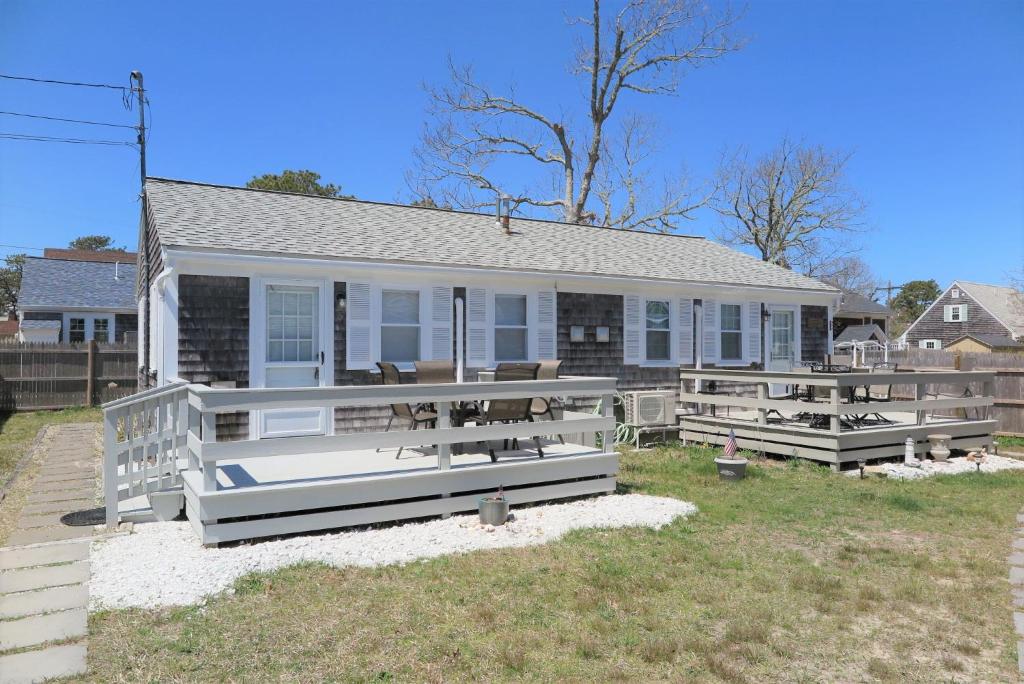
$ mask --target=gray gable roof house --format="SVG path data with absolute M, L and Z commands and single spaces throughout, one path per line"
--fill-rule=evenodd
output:
M 795 366 L 804 361 L 822 361 L 831 351 L 828 321 L 841 293 L 832 286 L 700 237 L 627 231 L 535 219 L 295 194 L 148 177 L 140 242 L 140 289 L 153 301 L 148 332 L 161 342 L 141 345 L 140 365 L 157 385 L 170 378 L 258 387 L 296 381 L 294 374 L 282 380 L 281 362 L 313 363 L 317 370 L 306 381 L 323 385 L 372 384 L 377 362 L 393 362 L 410 371 L 415 360 L 461 360 L 468 372 L 496 366 L 499 362 L 560 359 L 562 375 L 615 376 L 622 391 L 679 387 L 679 365 L 740 368 L 760 365 L 774 330 L 781 330 L 773 364 Z M 231 437 L 264 436 L 263 427 L 241 419 L 223 428 Z M 317 314 L 317 324 L 297 329 L 280 320 L 295 308 Z M 378 417 L 362 417 L 365 426 Z
M 53 342 L 59 341 L 74 342 L 96 339 L 103 341 L 123 340 L 126 333 L 136 331 L 137 308 L 135 292 L 137 270 L 135 262 L 124 263 L 27 257 L 24 264 L 18 302 L 20 325 L 19 337 L 22 341 Z
M 888 318 L 891 314 L 891 309 L 858 293 L 844 290 L 841 297 L 840 305 L 835 313 L 836 317 L 878 317 Z
M 884 331 L 877 324 L 848 325 L 835 339 L 835 343 L 858 342 L 873 341 L 881 343 L 885 343 L 888 339 Z
M 904 334 L 904 339 L 912 346 L 926 346 L 930 348 L 943 348 L 965 335 L 985 335 L 1008 336 L 1014 340 L 1024 337 L 1024 294 L 1011 287 L 980 283 L 956 279 L 942 293 L 908 328 Z

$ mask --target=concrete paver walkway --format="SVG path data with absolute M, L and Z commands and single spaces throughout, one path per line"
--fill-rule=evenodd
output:
M 49 427 L 38 448 L 44 449 L 43 464 L 35 480 L 15 530 L 8 539 L 8 546 L 0 549 L 0 684 L 32 682 L 86 672 L 87 641 L 87 616 L 90 538 L 95 533 L 92 526 L 76 527 L 64 525 L 60 519 L 65 513 L 96 507 L 96 424 L 70 424 Z

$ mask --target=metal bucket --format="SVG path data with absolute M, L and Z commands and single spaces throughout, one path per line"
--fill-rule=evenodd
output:
M 509 502 L 503 498 L 499 499 L 491 497 L 483 497 L 478 502 L 478 507 L 480 520 L 481 524 L 496 526 L 503 525 L 508 520 L 509 514 Z
M 747 464 L 747 459 L 737 459 L 715 458 L 716 465 L 720 479 L 727 480 L 739 480 L 744 478 Z

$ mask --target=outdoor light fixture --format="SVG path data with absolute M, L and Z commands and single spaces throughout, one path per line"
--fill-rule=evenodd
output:
M 865 468 L 866 464 L 866 460 L 861 459 L 857 461 L 860 473 L 860 479 L 864 479 Z

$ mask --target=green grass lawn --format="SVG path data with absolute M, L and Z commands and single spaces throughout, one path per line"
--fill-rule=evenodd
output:
M 1008 450 L 1019 452 L 1024 450 L 1024 437 L 998 436 L 994 438 L 1000 448 L 1005 448 Z
M 59 411 L 47 411 L 16 413 L 0 413 L 0 483 L 5 483 L 21 457 L 30 446 L 40 428 L 48 424 L 88 422 L 98 422 L 103 417 L 99 408 L 72 408 Z
M 1009 473 L 903 482 L 849 478 L 806 463 L 752 465 L 748 479 L 731 485 L 717 480 L 710 450 L 665 448 L 623 455 L 621 489 L 695 501 L 701 513 L 663 528 L 581 531 L 546 546 L 488 551 L 378 569 L 342 569 L 305 565 L 239 579 L 234 594 L 214 598 L 206 606 L 154 611 L 113 611 L 91 617 L 90 676 L 95 681 L 275 680 L 298 681 L 486 681 L 507 680 L 760 682 L 765 681 L 1012 681 L 1017 673 L 1006 562 L 1016 513 L 1024 503 L 1024 476 Z

